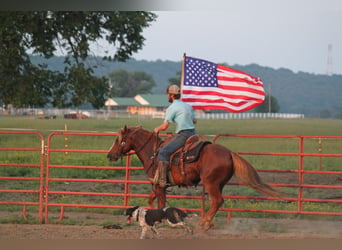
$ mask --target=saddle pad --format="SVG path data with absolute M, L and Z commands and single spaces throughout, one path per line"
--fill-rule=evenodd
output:
M 211 142 L 207 141 L 203 141 L 199 143 L 198 144 L 198 145 L 190 150 L 186 152 L 184 152 L 183 157 L 183 162 L 186 163 L 191 163 L 196 161 L 199 159 L 200 153 L 205 146 L 209 144 L 211 144 Z M 172 165 L 178 165 L 179 163 L 181 152 L 177 152 L 172 159 Z

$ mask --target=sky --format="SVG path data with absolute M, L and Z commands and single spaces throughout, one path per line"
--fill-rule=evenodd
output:
M 196 7 L 196 0 L 182 1 L 188 3 L 183 6 L 176 2 L 176 8 L 170 8 L 154 11 L 158 16 L 157 20 L 144 30 L 143 34 L 146 39 L 143 49 L 133 55 L 134 59 L 151 61 L 162 60 L 181 61 L 183 54 L 219 63 L 246 65 L 255 63 L 261 66 L 270 67 L 275 69 L 286 68 L 296 72 L 300 71 L 317 74 L 326 74 L 328 70 L 336 74 L 342 74 L 342 0 L 289 0 L 285 1 L 273 0 L 216 0 L 206 1 Z M 328 48 L 330 43 L 332 47 L 330 54 Z

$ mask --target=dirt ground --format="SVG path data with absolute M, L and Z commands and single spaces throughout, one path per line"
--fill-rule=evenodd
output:
M 265 218 L 261 219 L 241 218 L 232 218 L 229 225 L 223 217 L 215 218 L 215 228 L 203 233 L 198 226 L 200 217 L 193 215 L 188 218 L 188 222 L 194 229 L 194 234 L 189 234 L 181 227 L 172 228 L 165 223 L 157 225 L 160 235 L 160 239 L 342 239 L 342 221 L 279 219 L 273 219 Z M 49 224 L 38 224 L 33 225 L 25 224 L 0 224 L 0 240 L 29 239 L 42 239 L 46 240 L 65 239 L 130 239 L 139 239 L 141 229 L 134 221 L 131 225 L 126 223 L 126 217 L 118 215 L 108 217 L 108 215 L 102 214 L 74 214 L 71 216 L 79 216 L 79 219 L 92 218 L 92 223 L 100 222 L 109 219 L 116 228 L 106 228 L 99 223 L 96 225 L 71 225 Z M 147 238 L 158 238 L 153 236 L 152 232 L 148 232 Z

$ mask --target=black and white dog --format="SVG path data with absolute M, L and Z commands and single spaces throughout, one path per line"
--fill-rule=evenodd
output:
M 187 214 L 183 211 L 177 208 L 173 207 L 168 207 L 161 209 L 148 209 L 142 208 L 138 206 L 134 206 L 136 207 L 129 208 L 125 211 L 125 215 L 128 216 L 127 223 L 130 224 L 132 219 L 138 222 L 142 229 L 141 236 L 140 234 L 140 239 L 145 239 L 147 230 L 150 228 L 153 233 L 159 237 L 159 233 L 156 228 L 156 225 L 164 220 L 165 220 L 172 226 L 183 226 L 189 233 L 193 232 L 191 227 L 184 221 L 187 216 Z

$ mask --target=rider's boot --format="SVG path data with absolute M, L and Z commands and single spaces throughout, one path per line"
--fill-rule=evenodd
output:
M 169 162 L 167 161 L 160 161 L 158 165 L 159 173 L 159 186 L 162 187 L 166 187 L 168 185 L 167 182 L 167 173 L 169 165 Z

